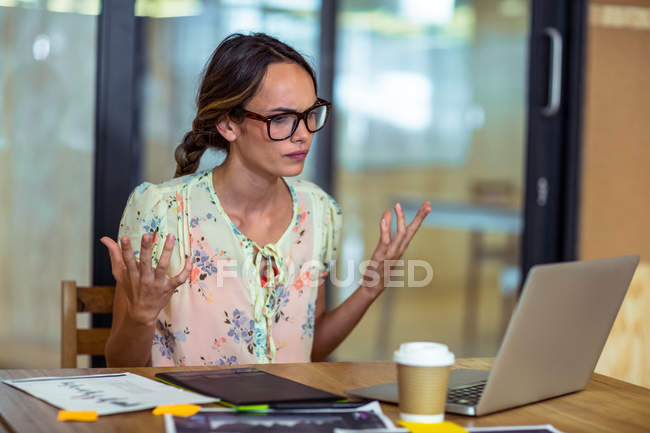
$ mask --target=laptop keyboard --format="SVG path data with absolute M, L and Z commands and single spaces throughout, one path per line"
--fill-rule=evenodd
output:
M 472 406 L 478 404 L 478 402 L 486 384 L 486 381 L 484 381 L 474 385 L 456 388 L 452 389 L 448 391 L 447 399 L 447 403 L 451 403 Z

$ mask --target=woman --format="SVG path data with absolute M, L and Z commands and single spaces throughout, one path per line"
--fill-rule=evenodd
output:
M 141 184 L 130 196 L 120 225 L 119 244 L 107 237 L 101 239 L 109 251 L 116 288 L 112 331 L 105 350 L 109 366 L 216 365 L 323 360 L 349 333 L 384 288 L 384 261 L 399 259 L 430 208 L 425 202 L 407 228 L 401 208 L 396 204 L 397 232 L 390 237 L 391 211 L 384 212 L 380 222 L 380 238 L 361 286 L 339 308 L 325 312 L 325 279 L 328 265 L 335 260 L 341 221 L 340 211 L 331 197 L 310 182 L 283 180 L 301 173 L 315 132 L 324 126 L 331 105 L 318 97 L 314 72 L 301 55 L 287 45 L 265 34 L 233 35 L 227 38 L 216 48 L 205 71 L 199 91 L 197 114 L 192 127 L 176 150 L 177 178 L 159 185 Z M 212 171 L 195 173 L 204 150 L 212 146 L 227 153 L 226 160 Z

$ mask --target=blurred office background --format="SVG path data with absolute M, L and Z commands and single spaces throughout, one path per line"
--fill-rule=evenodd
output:
M 43 367 L 59 365 L 59 282 L 71 278 L 80 284 L 107 283 L 108 257 L 96 240 L 101 233 L 114 236 L 128 190 L 143 180 L 160 182 L 174 176 L 173 150 L 192 123 L 197 86 L 203 66 L 218 43 L 230 32 L 268 32 L 300 50 L 318 71 L 323 96 L 334 100 L 335 114 L 327 131 L 318 135 L 302 177 L 316 182 L 334 194 L 345 215 L 338 277 L 351 276 L 344 263 L 359 263 L 370 256 L 376 243 L 380 213 L 398 201 L 413 213 L 421 201 L 431 200 L 433 210 L 403 258 L 426 260 L 435 274 L 427 286 L 388 288 L 349 337 L 332 356 L 332 360 L 386 360 L 403 340 L 444 341 L 460 357 L 495 355 L 527 268 L 540 262 L 641 253 L 643 263 L 634 281 L 627 322 L 621 317 L 615 328 L 621 335 L 611 350 L 629 349 L 638 353 L 629 366 L 614 358 L 601 361 L 601 369 L 635 371 L 634 362 L 650 363 L 647 345 L 650 327 L 645 321 L 645 334 L 633 333 L 631 323 L 650 306 L 650 227 L 647 223 L 650 177 L 649 86 L 645 73 L 650 67 L 650 1 L 401 0 L 138 0 L 127 10 L 130 20 L 125 34 L 112 30 L 100 14 L 113 14 L 113 20 L 124 20 L 124 2 L 92 0 L 0 0 L 0 253 L 0 367 Z M 563 37 L 561 102 L 558 111 L 541 114 L 551 101 L 553 42 L 550 21 L 555 20 Z M 352 283 L 333 288 L 328 299 L 330 308 L 343 301 L 356 286 Z M 125 71 L 131 87 L 121 91 L 110 78 Z M 217 165 L 222 155 L 206 153 L 201 168 Z M 120 109 L 129 119 L 112 123 Z

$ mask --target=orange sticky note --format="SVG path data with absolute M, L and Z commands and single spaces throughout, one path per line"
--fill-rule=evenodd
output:
M 465 429 L 459 425 L 452 422 L 446 421 L 438 423 L 420 423 L 403 421 L 399 420 L 398 424 L 408 429 L 412 433 L 468 433 Z
M 201 408 L 201 407 L 197 405 L 187 404 L 181 404 L 177 405 L 169 405 L 159 406 L 154 409 L 153 412 L 154 415 L 160 415 L 169 414 L 175 416 L 184 417 L 188 417 L 196 414 Z
M 98 411 L 78 411 L 60 410 L 58 414 L 57 421 L 76 421 L 93 422 L 98 419 Z

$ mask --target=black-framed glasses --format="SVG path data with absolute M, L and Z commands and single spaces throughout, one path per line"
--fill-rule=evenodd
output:
M 314 133 L 323 128 L 327 120 L 330 111 L 331 103 L 319 97 L 313 106 L 301 113 L 295 112 L 288 112 L 277 114 L 270 116 L 265 116 L 243 109 L 241 109 L 245 117 L 256 120 L 266 122 L 268 135 L 271 140 L 278 141 L 285 140 L 292 136 L 295 132 L 301 119 L 303 120 L 308 131 Z

